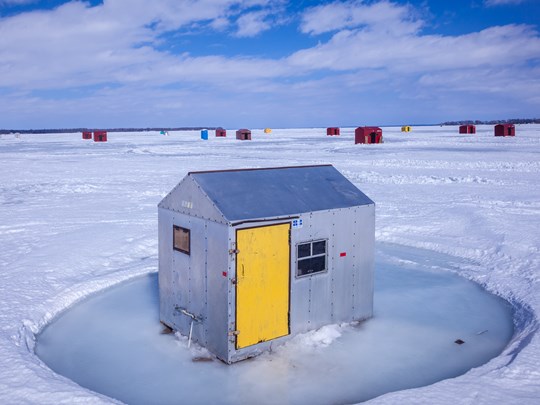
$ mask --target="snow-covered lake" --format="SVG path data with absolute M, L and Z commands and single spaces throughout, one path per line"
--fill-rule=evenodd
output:
M 114 400 L 91 391 L 52 371 L 34 352 L 36 335 L 50 322 L 75 303 L 109 286 L 157 270 L 157 203 L 189 171 L 230 168 L 280 166 L 331 163 L 377 203 L 377 242 L 399 246 L 399 251 L 388 250 L 386 260 L 408 267 L 440 253 L 458 258 L 454 267 L 436 266 L 431 270 L 443 274 L 451 272 L 476 282 L 511 303 L 514 316 L 514 335 L 500 355 L 460 376 L 423 387 L 390 393 L 374 399 L 374 403 L 416 402 L 429 403 L 536 403 L 540 395 L 540 349 L 537 314 L 540 307 L 539 279 L 540 171 L 540 125 L 518 125 L 516 138 L 494 138 L 491 126 L 479 126 L 477 135 L 457 135 L 457 127 L 414 127 L 412 133 L 401 133 L 398 128 L 384 128 L 385 145 L 353 145 L 352 129 L 344 129 L 341 137 L 326 137 L 323 129 L 276 129 L 269 135 L 253 130 L 253 142 L 234 141 L 230 130 L 228 138 L 200 141 L 198 132 L 171 133 L 167 138 L 156 133 L 111 133 L 107 143 L 98 144 L 80 139 L 80 134 L 22 135 L 20 139 L 4 135 L 0 141 L 1 204 L 0 219 L 0 403 L 109 403 Z M 404 252 L 417 253 L 419 248 L 428 252 L 420 258 L 413 259 Z

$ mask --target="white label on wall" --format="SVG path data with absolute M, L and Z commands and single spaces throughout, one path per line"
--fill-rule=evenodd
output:
M 193 203 L 188 201 L 183 200 L 182 203 L 182 207 L 190 209 L 194 208 L 193 207 Z
M 294 219 L 292 222 L 292 227 L 295 228 L 302 228 L 303 226 L 303 220 L 301 219 Z

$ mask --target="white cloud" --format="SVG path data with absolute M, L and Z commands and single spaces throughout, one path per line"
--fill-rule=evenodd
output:
M 230 25 L 230 23 L 228 19 L 224 17 L 219 17 L 214 19 L 213 19 L 209 25 L 211 28 L 217 31 L 223 31 L 227 29 Z
M 239 37 L 251 37 L 255 36 L 260 33 L 267 30 L 271 27 L 271 23 L 267 19 L 268 13 L 260 11 L 258 12 L 253 12 L 241 15 L 237 20 L 237 24 L 238 28 L 236 35 Z
M 223 29 L 227 26 L 232 13 L 241 13 L 247 7 L 273 5 L 272 1 L 260 0 L 233 1 L 229 0 L 166 0 L 150 2 L 143 0 L 110 0 L 99 6 L 91 7 L 86 3 L 76 2 L 67 3 L 54 10 L 28 13 L 0 20 L 0 86 L 33 89 L 57 88 L 92 85 L 113 82 L 122 84 L 143 81 L 149 84 L 162 84 L 184 80 L 198 79 L 216 82 L 223 78 L 249 77 L 253 75 L 264 77 L 276 70 L 276 62 L 245 59 L 229 59 L 217 56 L 212 58 L 195 58 L 184 55 L 179 56 L 156 50 L 155 45 L 160 43 L 161 34 L 197 23 L 208 23 Z M 252 35 L 264 28 L 264 22 L 260 22 L 253 11 L 241 16 L 246 18 L 243 35 Z
M 396 72 L 412 72 L 491 66 L 503 66 L 523 64 L 530 60 L 540 58 L 540 38 L 537 32 L 528 26 L 518 25 L 510 25 L 490 28 L 475 33 L 458 36 L 426 35 L 415 34 L 401 35 L 390 33 L 383 35 L 379 32 L 368 29 L 344 30 L 337 33 L 327 42 L 310 49 L 298 51 L 289 58 L 290 63 L 301 68 L 343 70 L 370 68 L 382 68 Z
M 389 91 L 396 97 L 411 101 L 410 105 L 418 106 L 421 100 L 451 104 L 456 101 L 461 109 L 480 100 L 495 112 L 505 109 L 493 102 L 493 94 L 497 95 L 509 108 L 526 105 L 538 107 L 540 88 L 539 71 L 537 65 L 540 58 L 540 36 L 534 27 L 523 25 L 494 26 L 477 32 L 460 35 L 445 35 L 423 34 L 421 30 L 422 24 L 412 9 L 391 2 L 370 3 L 358 1 L 332 3 L 310 9 L 303 15 L 301 30 L 312 35 L 336 31 L 330 39 L 311 48 L 297 51 L 288 58 L 288 62 L 299 70 L 332 71 L 341 76 L 346 73 L 354 89 L 352 77 L 362 77 L 377 70 L 382 78 L 373 86 L 360 85 L 372 94 L 382 94 Z M 392 10 L 380 17 L 384 22 L 377 21 L 370 13 L 375 6 Z M 387 98 L 386 102 L 390 108 L 397 106 Z
M 68 3 L 52 11 L 28 13 L 0 20 L 0 87 L 31 89 L 62 88 L 110 83 L 121 84 L 143 82 L 148 86 L 179 82 L 198 81 L 216 84 L 239 80 L 269 79 L 296 76 L 319 70 L 344 71 L 379 69 L 400 74 L 438 70 L 517 65 L 538 57 L 540 40 L 536 31 L 524 26 L 493 27 L 476 33 L 458 36 L 423 35 L 418 31 L 421 25 L 410 6 L 401 6 L 385 1 L 367 4 L 363 2 L 337 2 L 307 10 L 302 19 L 302 31 L 313 34 L 333 29 L 338 30 L 329 41 L 315 47 L 301 50 L 284 59 L 266 60 L 258 58 L 230 58 L 218 55 L 202 57 L 173 54 L 156 50 L 160 34 L 196 23 L 208 22 L 223 30 L 229 26 L 233 7 L 250 10 L 253 5 L 273 6 L 268 2 L 237 2 L 222 0 L 176 1 L 172 0 L 149 3 L 145 0 L 111 0 L 95 8 L 79 2 Z M 240 14 L 238 36 L 252 36 L 270 27 L 267 11 L 248 11 Z M 345 15 L 348 22 L 340 26 L 335 23 L 316 25 L 323 15 L 326 22 L 336 21 L 335 15 Z
M 134 120 L 152 122 L 152 117 L 179 116 L 180 112 L 170 113 L 182 103 L 181 112 L 191 119 L 203 119 L 205 112 L 219 110 L 224 118 L 234 116 L 234 109 L 241 105 L 244 112 L 253 117 L 263 117 L 262 111 L 283 116 L 294 109 L 298 116 L 329 119 L 341 113 L 353 116 L 360 107 L 376 116 L 383 105 L 385 110 L 402 109 L 412 114 L 443 93 L 450 101 L 456 95 L 473 92 L 491 97 L 497 87 L 506 89 L 504 96 L 515 101 L 516 108 L 524 103 L 537 107 L 540 87 L 537 64 L 540 59 L 540 36 L 532 27 L 520 25 L 497 26 L 464 35 L 426 35 L 421 30 L 423 23 L 412 6 L 383 1 L 376 2 L 358 1 L 334 2 L 306 10 L 301 17 L 300 31 L 306 35 L 332 34 L 329 39 L 315 46 L 299 50 L 284 58 L 232 57 L 217 54 L 202 56 L 161 51 L 163 35 L 172 32 L 180 39 L 184 31 L 203 27 L 238 36 L 254 36 L 271 27 L 281 15 L 282 0 L 111 0 L 94 7 L 82 2 L 67 3 L 53 10 L 30 12 L 0 19 L 0 91 L 12 97 L 0 97 L 0 127 L 5 127 L 6 119 L 23 119 L 29 110 L 43 121 L 64 116 L 79 117 L 78 109 L 108 117 L 107 125 L 114 125 L 114 117 L 123 122 Z M 38 98 L 36 93 L 78 91 L 86 95 L 77 98 Z M 219 100 L 231 100 L 231 107 L 220 106 L 215 94 L 220 94 Z M 362 101 L 364 92 L 369 92 L 372 105 Z M 108 107 L 99 109 L 88 107 L 95 102 Z M 205 104 L 202 113 L 197 106 Z
M 380 31 L 388 31 L 402 34 L 416 32 L 420 29 L 422 24 L 416 17 L 413 8 L 409 5 L 402 5 L 386 1 L 380 1 L 374 3 L 358 0 L 354 1 L 336 2 L 311 8 L 302 17 L 301 27 L 300 28 L 302 32 L 314 35 L 329 32 L 362 27 L 368 27 L 373 30 Z

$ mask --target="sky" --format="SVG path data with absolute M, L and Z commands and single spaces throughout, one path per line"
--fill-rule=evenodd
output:
M 263 128 L 427 124 L 453 120 L 480 119 L 540 118 L 540 0 L 456 0 L 452 1 L 406 0 L 291 1 L 281 0 L 141 0 L 69 1 L 0 0 L 0 129 L 220 126 L 228 128 Z

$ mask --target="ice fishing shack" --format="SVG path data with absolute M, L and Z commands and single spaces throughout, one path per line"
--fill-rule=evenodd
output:
M 327 324 L 360 321 L 371 317 L 373 309 L 375 203 L 331 165 L 306 166 L 195 172 L 191 172 L 158 204 L 160 322 L 205 347 L 218 358 L 229 364 L 261 353 L 297 334 L 320 328 Z
M 504 124 L 498 124 L 494 126 L 494 135 L 497 136 L 515 136 L 515 124 L 506 123 Z

